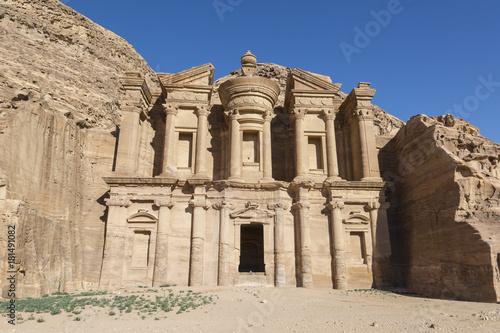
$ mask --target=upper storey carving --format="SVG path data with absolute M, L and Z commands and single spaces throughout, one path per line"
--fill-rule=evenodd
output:
M 227 111 L 237 109 L 241 112 L 261 112 L 263 113 L 271 111 L 278 99 L 280 91 L 280 86 L 272 80 L 254 75 L 257 70 L 257 64 L 255 56 L 248 51 L 242 58 L 242 71 L 243 75 L 239 77 L 233 78 L 221 84 L 219 88 L 219 95 L 223 106 Z
M 158 76 L 163 94 L 168 103 L 186 104 L 188 105 L 192 104 L 196 105 L 209 103 L 212 91 L 212 87 L 214 75 L 214 68 L 210 63 L 196 67 L 175 74 L 163 73 L 159 73 Z

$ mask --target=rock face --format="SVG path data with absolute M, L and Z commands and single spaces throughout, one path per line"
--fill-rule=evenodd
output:
M 397 176 L 393 178 L 394 191 L 391 195 L 392 213 L 393 259 L 401 274 L 399 277 L 411 291 L 428 296 L 455 299 L 496 302 L 500 300 L 500 200 L 500 185 L 498 163 L 500 145 L 479 135 L 479 130 L 468 123 L 451 115 L 435 118 L 419 115 L 409 120 L 392 141 L 397 172 Z
M 101 27 L 57 1 L 1 1 L 0 6 L 0 131 L 0 200 L 0 210 L 2 217 L 0 228 L 0 240 L 3 244 L 7 237 L 6 224 L 17 223 L 16 238 L 16 267 L 18 271 L 17 296 L 31 296 L 59 290 L 86 288 L 98 286 L 104 241 L 105 209 L 103 199 L 109 189 L 101 177 L 112 170 L 114 152 L 120 119 L 119 102 L 125 95 L 118 78 L 128 71 L 141 71 L 152 87 L 155 87 L 155 75 L 146 63 L 126 41 Z M 7 264 L 6 247 L 0 247 L 0 287 L 5 286 Z

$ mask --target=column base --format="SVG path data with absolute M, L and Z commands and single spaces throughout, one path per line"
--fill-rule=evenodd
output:
M 207 175 L 203 173 L 199 173 L 201 174 L 195 174 L 189 178 L 193 179 L 208 180 L 210 180 L 210 177 Z
M 384 180 L 380 177 L 365 177 L 361 179 L 361 181 L 372 182 L 381 182 Z
M 117 170 L 119 171 L 113 171 L 111 174 L 112 177 L 123 177 L 128 178 L 137 177 L 137 173 L 136 172 L 128 171 L 123 171 Z
M 156 177 L 163 178 L 169 178 L 176 179 L 178 178 L 177 175 L 172 172 L 165 172 L 161 173 L 162 174 L 156 176 Z
M 337 175 L 338 176 L 331 176 L 326 179 L 327 182 L 344 181 L 346 181 L 346 180 L 341 178 L 341 177 Z
M 233 177 L 229 177 L 228 180 L 231 181 L 238 182 L 242 182 L 244 181 L 241 177 L 231 176 Z
M 259 183 L 274 182 L 275 180 L 274 178 L 270 177 L 263 177 L 260 181 L 259 179 Z

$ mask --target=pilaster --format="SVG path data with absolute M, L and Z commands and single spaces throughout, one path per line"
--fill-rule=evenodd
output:
M 106 242 L 104 250 L 102 272 L 101 271 L 100 285 L 110 289 L 119 288 L 122 284 L 122 279 L 123 275 L 125 246 L 127 209 L 131 204 L 130 200 L 123 198 L 110 198 L 105 200 L 108 207 L 108 216 L 106 228 Z
M 286 285 L 286 265 L 285 248 L 284 244 L 285 240 L 284 235 L 284 211 L 288 210 L 289 206 L 283 203 L 277 203 L 273 204 L 269 204 L 268 209 L 276 211 L 274 218 L 274 229 L 275 263 L 275 287 L 282 287 Z
M 239 119 L 239 114 L 237 109 L 230 111 L 230 119 L 231 123 L 230 128 L 230 135 L 231 139 L 230 146 L 230 169 L 229 180 L 234 180 L 238 181 L 241 180 L 242 159 L 241 152 L 241 137 Z
M 168 240 L 170 231 L 171 209 L 174 205 L 173 201 L 169 196 L 168 198 L 156 199 L 154 205 L 159 208 L 157 228 L 156 246 L 155 255 L 155 263 L 153 277 L 153 286 L 159 286 L 168 282 L 167 272 L 168 266 Z
M 235 208 L 235 204 L 226 200 L 224 200 L 214 204 L 212 207 L 220 211 L 219 245 L 218 275 L 218 286 L 229 286 L 229 275 L 230 255 L 229 234 L 228 236 L 230 220 L 229 211 Z
M 140 121 L 141 114 L 146 115 L 151 102 L 151 94 L 147 85 L 140 73 L 126 73 L 126 77 L 122 77 L 120 81 L 127 95 L 121 105 L 122 116 L 121 120 L 117 151 L 115 172 L 127 176 L 136 176 L 137 174 Z
M 197 132 L 196 148 L 195 169 L 195 173 L 193 178 L 210 178 L 207 176 L 206 159 L 207 144 L 208 134 L 208 123 L 207 118 L 209 113 L 206 106 L 197 106 L 196 109 L 196 113 L 198 117 Z
M 304 124 L 304 117 L 308 110 L 296 108 L 292 112 L 292 121 L 294 122 L 295 132 L 295 150 L 296 172 L 296 177 L 303 177 L 306 170 L 304 163 L 305 163 L 305 152 L 304 154 L 305 147 Z
M 177 106 L 173 104 L 165 104 L 163 105 L 166 118 L 165 125 L 165 133 L 163 155 L 163 160 L 162 173 L 159 177 L 174 177 L 177 166 L 175 166 L 173 162 L 175 158 L 174 159 L 175 131 L 175 118 L 179 111 Z
M 308 200 L 308 192 L 313 184 L 311 183 L 304 182 L 296 184 L 296 201 L 293 205 L 293 207 L 296 211 L 296 218 L 298 223 L 300 238 L 300 267 L 301 285 L 305 288 L 313 288 L 313 278 L 312 271 L 313 261 L 311 252 L 310 237 L 309 210 L 311 206 Z
M 332 233 L 333 247 L 333 255 L 334 277 L 333 277 L 335 289 L 343 290 L 347 290 L 347 274 L 345 258 L 344 231 L 342 220 L 342 215 L 341 211 L 345 208 L 344 201 L 331 200 L 327 207 L 331 212 Z
M 199 286 L 203 285 L 204 255 L 205 224 L 206 215 L 206 211 L 209 207 L 206 199 L 205 186 L 195 186 L 193 197 L 188 204 L 193 208 L 192 223 L 191 254 L 189 278 L 189 286 Z
M 326 125 L 326 137 L 327 159 L 327 174 L 328 180 L 340 180 L 339 173 L 337 153 L 336 137 L 335 130 L 335 125 L 334 123 L 338 109 L 337 110 L 331 109 L 324 109 L 322 112 Z
M 388 226 L 387 215 L 386 211 L 391 205 L 387 202 L 372 201 L 364 207 L 369 211 L 371 223 L 372 242 L 373 262 L 373 278 L 375 287 L 380 288 L 388 286 L 392 271 L 390 261 L 391 250 Z
M 261 181 L 265 182 L 266 181 L 275 181 L 272 177 L 272 151 L 271 132 L 271 128 L 272 112 L 267 112 L 264 116 L 265 121 L 263 125 L 263 145 L 262 143 L 263 151 L 263 177 Z

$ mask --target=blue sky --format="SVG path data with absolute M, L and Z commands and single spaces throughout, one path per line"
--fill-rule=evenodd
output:
M 224 0 L 119 0 L 63 0 L 63 2 L 97 23 L 124 38 L 141 54 L 155 71 L 174 73 L 209 62 L 215 66 L 215 77 L 219 78 L 240 67 L 240 57 L 249 49 L 255 54 L 259 62 L 269 62 L 331 76 L 333 82 L 343 83 L 342 90 L 347 93 L 361 81 L 369 81 L 377 91 L 373 102 L 404 121 L 419 113 L 434 116 L 451 113 L 479 127 L 483 135 L 500 143 L 500 15 L 500 2 L 488 0 L 468 1 L 370 0 L 332 1 L 314 0 L 302 1 Z

